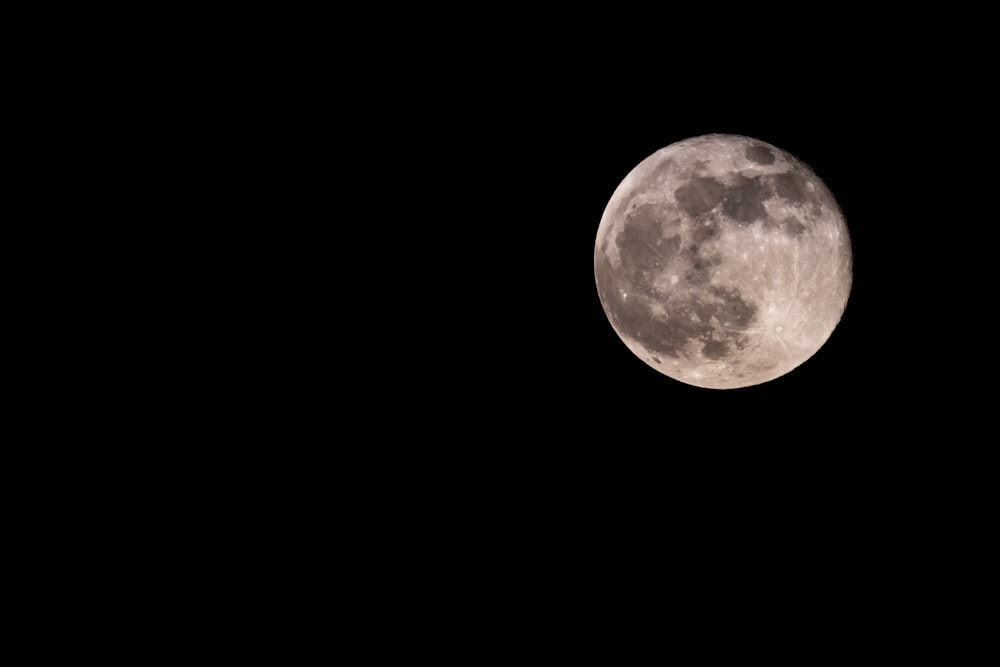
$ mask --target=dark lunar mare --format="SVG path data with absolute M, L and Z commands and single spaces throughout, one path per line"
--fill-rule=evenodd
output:
M 776 195 L 792 203 L 810 207 L 811 211 L 814 215 L 821 215 L 823 207 L 840 215 L 840 209 L 829 190 L 821 180 L 817 178 L 798 171 L 785 172 L 768 177 L 773 185 Z
M 680 246 L 679 223 L 670 206 L 662 203 L 646 203 L 632 210 L 625 222 L 622 231 L 615 240 L 624 274 L 628 280 L 633 291 L 647 293 L 652 290 L 652 284 L 658 272 L 668 265 L 676 256 Z M 668 237 L 664 236 L 664 226 L 678 233 Z
M 720 230 L 718 223 L 712 219 L 696 225 L 691 233 L 692 247 L 697 250 L 698 245 L 714 238 L 719 234 Z
M 693 176 L 688 182 L 675 190 L 675 197 L 680 208 L 687 213 L 693 216 L 701 215 L 712 210 L 721 202 L 726 190 L 722 183 L 712 178 L 703 176 Z
M 772 165 L 775 161 L 775 157 L 772 151 L 765 146 L 758 144 L 753 144 L 746 149 L 745 156 L 751 161 L 761 165 Z
M 679 207 L 685 212 L 695 218 L 711 211 L 721 204 L 724 213 L 736 221 L 738 226 L 746 226 L 767 217 L 764 201 L 773 195 L 772 184 L 762 178 L 737 175 L 734 184 L 728 186 L 713 178 L 696 174 L 690 178 L 688 182 L 676 189 L 674 194 Z
M 771 191 L 767 183 L 759 177 L 752 178 L 737 174 L 735 184 L 726 188 L 723 203 L 723 211 L 735 221 L 738 226 L 747 226 L 768 216 L 763 202 L 771 196 Z
M 806 231 L 806 227 L 799 219 L 794 216 L 789 216 L 784 219 L 781 224 L 782 230 L 788 235 L 794 237 L 800 236 Z
M 607 244 L 602 244 L 595 259 L 595 272 L 598 289 L 606 314 L 619 331 L 640 343 L 652 353 L 677 358 L 683 356 L 684 347 L 692 340 L 700 340 L 705 357 L 719 359 L 730 354 L 733 348 L 741 349 L 746 346 L 745 329 L 752 324 L 757 312 L 756 306 L 744 300 L 736 288 L 704 287 L 700 298 L 697 292 L 684 298 L 655 293 L 651 285 L 669 263 L 680 254 L 689 256 L 693 268 L 685 278 L 692 285 L 708 286 L 710 267 L 722 262 L 720 256 L 700 257 L 698 244 L 719 233 L 712 222 L 695 231 L 693 245 L 681 250 L 679 233 L 664 238 L 664 229 L 673 230 L 678 223 L 671 208 L 662 204 L 645 204 L 634 209 L 626 220 L 622 231 L 613 241 L 618 250 L 622 270 L 616 272 L 606 254 Z M 653 306 L 658 303 L 666 307 L 666 315 L 654 315 Z
M 796 171 L 790 171 L 785 173 L 774 174 L 770 178 L 774 185 L 776 193 L 778 196 L 795 203 L 811 203 L 811 199 L 807 184 L 807 179 L 800 173 Z
M 800 236 L 806 232 L 808 228 L 797 216 L 791 215 L 779 220 L 769 218 L 765 219 L 764 224 L 766 229 L 777 232 L 779 231 L 791 237 L 795 238 Z

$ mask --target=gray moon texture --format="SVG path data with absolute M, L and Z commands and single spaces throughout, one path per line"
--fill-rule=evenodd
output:
M 813 356 L 829 338 L 843 315 L 852 286 L 852 255 L 850 238 L 842 211 L 828 188 L 807 165 L 773 145 L 745 136 L 713 134 L 675 142 L 644 159 L 625 177 L 608 202 L 599 226 L 595 248 L 595 275 L 599 298 L 614 330 L 634 355 L 659 372 L 688 385 L 724 390 L 762 384 L 788 373 Z

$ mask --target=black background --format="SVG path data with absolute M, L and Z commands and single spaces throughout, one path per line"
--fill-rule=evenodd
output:
M 942 43 L 943 26 L 886 25 L 823 35 L 828 16 L 746 25 L 728 11 L 697 21 L 657 20 L 610 8 L 625 24 L 584 33 L 568 16 L 541 27 L 533 15 L 502 22 L 433 16 L 438 33 L 402 22 L 396 35 L 378 22 L 295 20 L 284 37 L 275 29 L 238 31 L 246 46 L 209 36 L 220 58 L 193 57 L 175 96 L 142 64 L 133 79 L 149 84 L 151 117 L 100 97 L 95 113 L 113 127 L 126 122 L 125 144 L 160 171 L 138 169 L 127 153 L 112 160 L 141 187 L 120 198 L 121 181 L 103 179 L 111 194 L 91 210 L 72 200 L 71 222 L 102 215 L 110 202 L 127 209 L 125 229 L 149 236 L 148 245 L 108 230 L 108 253 L 147 266 L 149 254 L 164 254 L 165 300 L 140 283 L 134 295 L 108 304 L 125 322 L 106 335 L 108 347 L 134 349 L 113 399 L 77 420 L 55 409 L 37 421 L 88 435 L 118 428 L 130 447 L 102 454 L 70 437 L 78 457 L 134 491 L 102 484 L 70 464 L 68 477 L 83 478 L 85 499 L 101 486 L 111 508 L 132 507 L 154 479 L 165 479 L 164 516 L 192 508 L 175 530 L 197 546 L 176 557 L 203 572 L 209 541 L 240 545 L 217 569 L 230 572 L 251 553 L 280 550 L 293 566 L 262 570 L 306 577 L 302 590 L 316 590 L 315 570 L 361 584 L 370 607 L 420 620 L 453 589 L 456 612 L 511 597 L 519 620 L 536 610 L 547 633 L 560 604 L 617 615 L 625 605 L 594 602 L 657 586 L 668 591 L 644 602 L 658 609 L 679 583 L 693 586 L 703 609 L 716 606 L 715 590 L 745 598 L 747 617 L 772 598 L 771 577 L 792 583 L 794 608 L 838 597 L 856 613 L 862 593 L 915 601 L 928 571 L 947 574 L 942 589 L 953 590 L 992 525 L 978 518 L 991 503 L 990 431 L 971 428 L 992 410 L 987 364 L 991 362 L 992 265 L 976 252 L 992 219 L 992 120 L 982 99 L 993 79 L 978 79 L 960 31 Z M 853 241 L 855 282 L 843 319 L 821 351 L 786 376 L 757 387 L 722 392 L 688 386 L 653 371 L 624 347 L 606 319 L 594 284 L 594 241 L 604 207 L 622 178 L 648 154 L 681 139 L 712 132 L 742 133 L 771 143 L 807 162 L 828 185 L 844 211 Z M 83 397 L 108 378 L 103 356 L 80 342 L 80 354 L 95 365 L 78 380 Z M 103 136 L 82 113 L 81 134 L 96 144 L 76 158 L 104 156 Z M 164 552 L 159 519 L 140 508 L 136 525 L 154 527 L 153 552 Z M 85 328 L 100 313 L 66 323 L 53 349 Z M 136 283 L 136 272 L 108 264 L 109 285 Z M 111 84 L 132 105 L 137 100 L 131 78 Z M 137 323 L 132 304 L 148 306 L 156 317 Z M 188 48 L 171 34 L 166 60 Z M 163 217 L 163 230 L 147 222 L 149 209 Z M 112 530 L 134 544 L 130 524 Z M 77 111 L 86 95 L 57 107 Z M 333 568 L 346 554 L 357 566 Z M 954 565 L 936 558 L 950 549 Z

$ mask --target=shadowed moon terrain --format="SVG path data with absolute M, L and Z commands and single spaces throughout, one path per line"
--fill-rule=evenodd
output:
M 779 378 L 807 360 L 826 342 L 843 314 L 852 284 L 852 259 L 850 239 L 843 215 L 830 191 L 808 166 L 775 146 L 744 136 L 715 134 L 688 139 L 661 149 L 638 164 L 622 181 L 608 203 L 599 226 L 595 248 L 595 276 L 599 296 L 610 323 L 627 347 L 648 365 L 667 376 L 695 386 L 721 389 L 751 386 Z

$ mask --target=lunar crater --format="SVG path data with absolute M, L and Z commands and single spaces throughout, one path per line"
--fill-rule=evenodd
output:
M 749 145 L 745 152 L 746 157 L 751 161 L 760 165 L 769 165 L 775 163 L 775 155 L 769 148 L 761 144 L 754 144 Z

